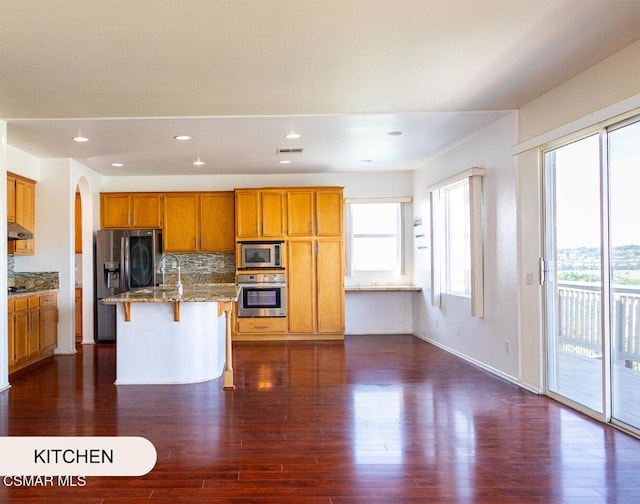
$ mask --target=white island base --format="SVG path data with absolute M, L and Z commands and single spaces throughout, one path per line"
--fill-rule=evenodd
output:
M 143 302 L 130 304 L 129 322 L 125 320 L 125 305 L 117 302 L 117 341 L 116 346 L 117 358 L 116 385 L 135 384 L 182 384 L 202 382 L 220 377 L 225 369 L 225 338 L 226 324 L 224 311 L 219 316 L 219 302 L 189 302 L 181 303 L 179 320 L 175 321 L 174 304 L 166 302 Z

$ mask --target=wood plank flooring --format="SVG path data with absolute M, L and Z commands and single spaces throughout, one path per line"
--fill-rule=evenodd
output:
M 0 435 L 126 435 L 147 437 L 157 448 L 158 461 L 153 471 L 144 477 L 115 478 L 88 477 L 84 487 L 12 488 L 0 484 L 0 503 L 166 504 L 171 503 L 303 504 L 546 503 L 583 504 L 640 502 L 640 440 L 590 419 L 547 398 L 524 391 L 414 337 L 402 336 L 352 336 L 335 343 L 239 343 L 235 345 L 235 391 L 223 391 L 221 379 L 194 385 L 152 386 L 114 386 L 115 354 L 113 345 L 83 346 L 77 356 L 57 356 L 54 361 L 12 379 L 12 388 L 0 394 Z

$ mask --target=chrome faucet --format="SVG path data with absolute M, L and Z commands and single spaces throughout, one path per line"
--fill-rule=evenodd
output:
M 159 269 L 162 274 L 162 282 L 164 285 L 165 281 L 166 265 L 166 261 L 167 257 L 171 257 L 175 260 L 177 267 L 177 280 L 176 289 L 178 294 L 182 294 L 183 290 L 183 286 L 181 280 L 181 267 L 179 259 L 177 255 L 173 254 L 163 254 L 160 261 L 160 265 Z

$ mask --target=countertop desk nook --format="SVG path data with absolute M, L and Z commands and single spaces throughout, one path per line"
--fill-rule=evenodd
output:
M 231 314 L 233 303 L 237 301 L 239 289 L 235 283 L 224 284 L 185 285 L 181 293 L 172 286 L 142 288 L 105 298 L 101 302 L 108 304 L 117 303 L 117 330 L 118 338 L 116 348 L 117 363 L 116 384 L 178 384 L 202 382 L 217 378 L 224 373 L 224 389 L 234 388 L 231 339 Z

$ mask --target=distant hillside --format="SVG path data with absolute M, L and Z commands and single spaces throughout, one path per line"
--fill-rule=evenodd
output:
M 599 270 L 601 266 L 600 252 L 600 248 L 591 248 L 583 247 L 581 248 L 559 249 L 557 252 L 557 267 L 558 271 L 582 271 Z M 640 270 L 640 245 L 624 245 L 626 246 L 615 247 L 612 251 L 612 259 L 616 270 Z

